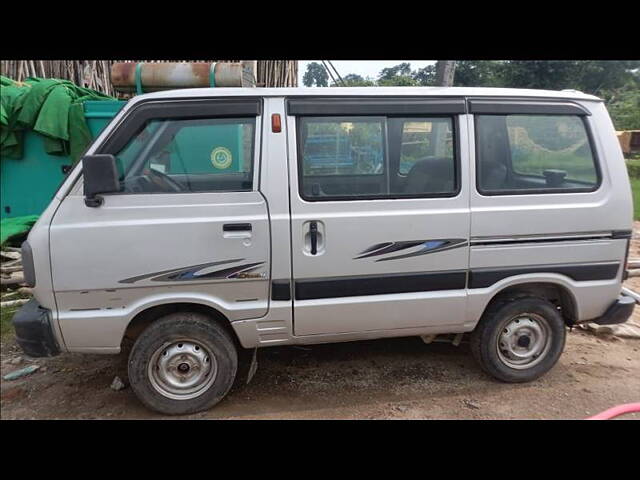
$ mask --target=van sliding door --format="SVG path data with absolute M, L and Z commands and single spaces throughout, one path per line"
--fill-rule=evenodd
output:
M 292 258 L 294 283 L 294 329 L 297 336 L 404 329 L 427 329 L 447 325 L 453 333 L 465 322 L 469 227 L 468 158 L 464 99 L 450 98 L 307 98 L 289 98 L 287 108 L 289 132 Z

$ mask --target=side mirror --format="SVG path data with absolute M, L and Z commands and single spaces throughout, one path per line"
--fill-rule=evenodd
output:
M 116 160 L 114 156 L 109 154 L 98 154 L 94 155 L 87 155 L 82 158 L 82 167 L 84 182 L 84 186 L 85 204 L 90 207 L 98 207 L 103 204 L 103 199 L 98 194 L 105 193 L 118 192 L 120 188 L 118 172 L 116 165 Z

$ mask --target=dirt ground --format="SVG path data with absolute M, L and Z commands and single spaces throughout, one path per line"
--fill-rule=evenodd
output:
M 577 328 L 568 334 L 565 350 L 557 365 L 542 378 L 527 384 L 506 384 L 493 380 L 482 372 L 472 358 L 466 340 L 458 348 L 447 342 L 436 342 L 426 345 L 416 337 L 298 347 L 275 347 L 259 350 L 257 372 L 250 384 L 245 383 L 249 358 L 242 361 L 238 380 L 227 397 L 210 411 L 181 418 L 236 419 L 578 419 L 590 416 L 618 404 L 640 401 L 640 339 L 600 335 Z M 150 419 L 167 418 L 149 411 L 138 402 L 126 379 L 126 354 L 108 356 L 65 354 L 49 359 L 29 359 L 24 356 L 10 335 L 3 335 L 1 357 L 1 376 L 34 363 L 41 366 L 34 374 L 11 381 L 0 380 L 0 419 Z M 640 258 L 640 223 L 636 222 L 630 258 Z M 126 388 L 115 392 L 110 386 L 115 376 L 123 378 Z M 627 286 L 640 293 L 640 276 L 626 282 Z M 631 321 L 640 326 L 640 306 L 637 306 Z M 640 413 L 619 418 L 640 420 Z
M 505 384 L 492 380 L 475 365 L 465 341 L 458 348 L 449 343 L 424 344 L 419 338 L 402 338 L 305 347 L 273 347 L 259 351 L 257 373 L 247 386 L 241 378 L 226 398 L 212 410 L 184 418 L 238 419 L 581 419 L 618 404 L 640 400 L 640 340 L 601 338 L 591 333 L 574 329 L 569 335 L 565 351 L 556 367 L 539 380 L 526 384 Z M 17 380 L 1 382 L 0 391 L 1 419 L 142 419 L 165 418 L 146 409 L 139 403 L 130 387 L 115 392 L 109 387 L 116 374 L 126 381 L 126 356 L 96 356 L 65 354 L 54 358 L 33 361 L 42 366 L 35 373 Z M 22 352 L 10 341 L 2 345 L 2 375 L 20 367 L 9 363 Z M 623 417 L 640 419 L 640 413 Z M 20 366 L 31 364 L 27 358 Z

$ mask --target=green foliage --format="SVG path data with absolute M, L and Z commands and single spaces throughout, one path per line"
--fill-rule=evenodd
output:
M 11 321 L 13 315 L 19 307 L 2 307 L 0 310 L 0 337 L 4 340 L 6 336 L 13 334 L 14 330 Z
M 505 86 L 516 88 L 550 89 L 554 90 L 573 89 L 600 96 L 602 90 L 619 88 L 636 79 L 637 75 L 634 70 L 640 68 L 640 61 L 505 61 L 499 68 L 501 77 Z
M 419 85 L 413 77 L 409 75 L 401 75 L 390 78 L 379 79 L 377 83 L 378 86 L 415 86 Z
M 634 220 L 640 220 L 640 179 L 636 178 L 631 178 L 631 185 L 633 197 L 634 209 Z
M 360 86 L 374 86 L 376 85 L 375 81 L 370 79 L 371 78 L 366 78 L 366 79 L 359 75 L 355 74 L 349 74 L 345 76 L 344 75 L 343 79 L 345 86 L 353 87 Z M 332 84 L 332 86 L 342 86 L 340 85 Z
M 473 61 L 463 60 L 456 62 L 456 67 L 454 81 L 454 86 L 475 87 L 504 87 L 504 80 L 502 77 L 502 71 L 504 67 L 504 62 L 498 61 Z
M 556 60 L 548 61 L 515 60 L 511 61 L 462 60 L 456 62 L 454 85 L 472 87 L 500 87 L 560 90 L 565 89 L 574 89 L 599 96 L 605 100 L 617 130 L 640 129 L 640 61 L 619 60 L 611 61 Z M 349 74 L 342 78 L 347 86 L 433 86 L 436 82 L 435 64 L 413 71 L 409 62 L 404 62 L 392 67 L 384 68 L 376 79 L 365 78 L 355 74 Z M 321 64 L 313 63 L 308 66 L 302 82 L 307 86 L 326 86 L 329 77 Z
M 640 180 L 640 159 L 635 159 L 631 160 L 626 161 L 628 173 L 631 178 L 634 178 Z
M 542 89 L 559 90 L 571 88 L 577 89 L 576 80 L 578 80 L 578 69 L 577 62 L 573 61 L 519 61 L 507 61 L 500 67 L 499 74 L 504 85 L 513 88 L 521 88 Z
M 608 110 L 611 116 L 617 130 L 635 130 L 640 129 L 640 86 L 638 82 L 630 82 L 622 88 L 605 92 L 603 96 L 606 102 Z
M 381 81 L 387 81 L 392 80 L 398 77 L 410 77 L 412 73 L 410 66 L 410 63 L 405 63 L 400 64 L 393 67 L 384 68 L 380 73 L 378 80 Z
M 303 84 L 307 87 L 317 86 L 318 87 L 328 87 L 328 82 L 329 76 L 325 68 L 320 64 L 316 62 L 312 62 L 308 64 L 307 69 L 303 77 Z
M 412 78 L 416 81 L 418 85 L 423 86 L 434 86 L 436 83 L 436 70 L 435 65 L 429 65 L 412 73 Z

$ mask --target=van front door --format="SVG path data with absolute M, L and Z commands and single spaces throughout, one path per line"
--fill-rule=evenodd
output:
M 258 317 L 267 313 L 270 265 L 269 224 L 266 202 L 257 190 L 261 100 L 208 101 L 148 102 L 133 107 L 103 144 L 89 153 L 110 153 L 117 158 L 121 172 L 120 192 L 104 195 L 104 203 L 95 209 L 85 205 L 80 184 L 61 203 L 51 225 L 51 253 L 53 281 L 61 328 L 68 346 L 76 348 L 109 347 L 122 331 L 123 324 L 139 311 L 154 305 L 184 302 L 211 306 L 232 320 Z M 90 336 L 82 334 L 81 322 L 93 322 Z
M 302 99 L 287 100 L 290 161 L 292 260 L 294 288 L 294 332 L 299 336 L 403 329 L 428 332 L 430 328 L 451 331 L 459 330 L 465 321 L 469 226 L 468 176 L 464 101 L 460 99 L 431 100 L 422 98 Z

